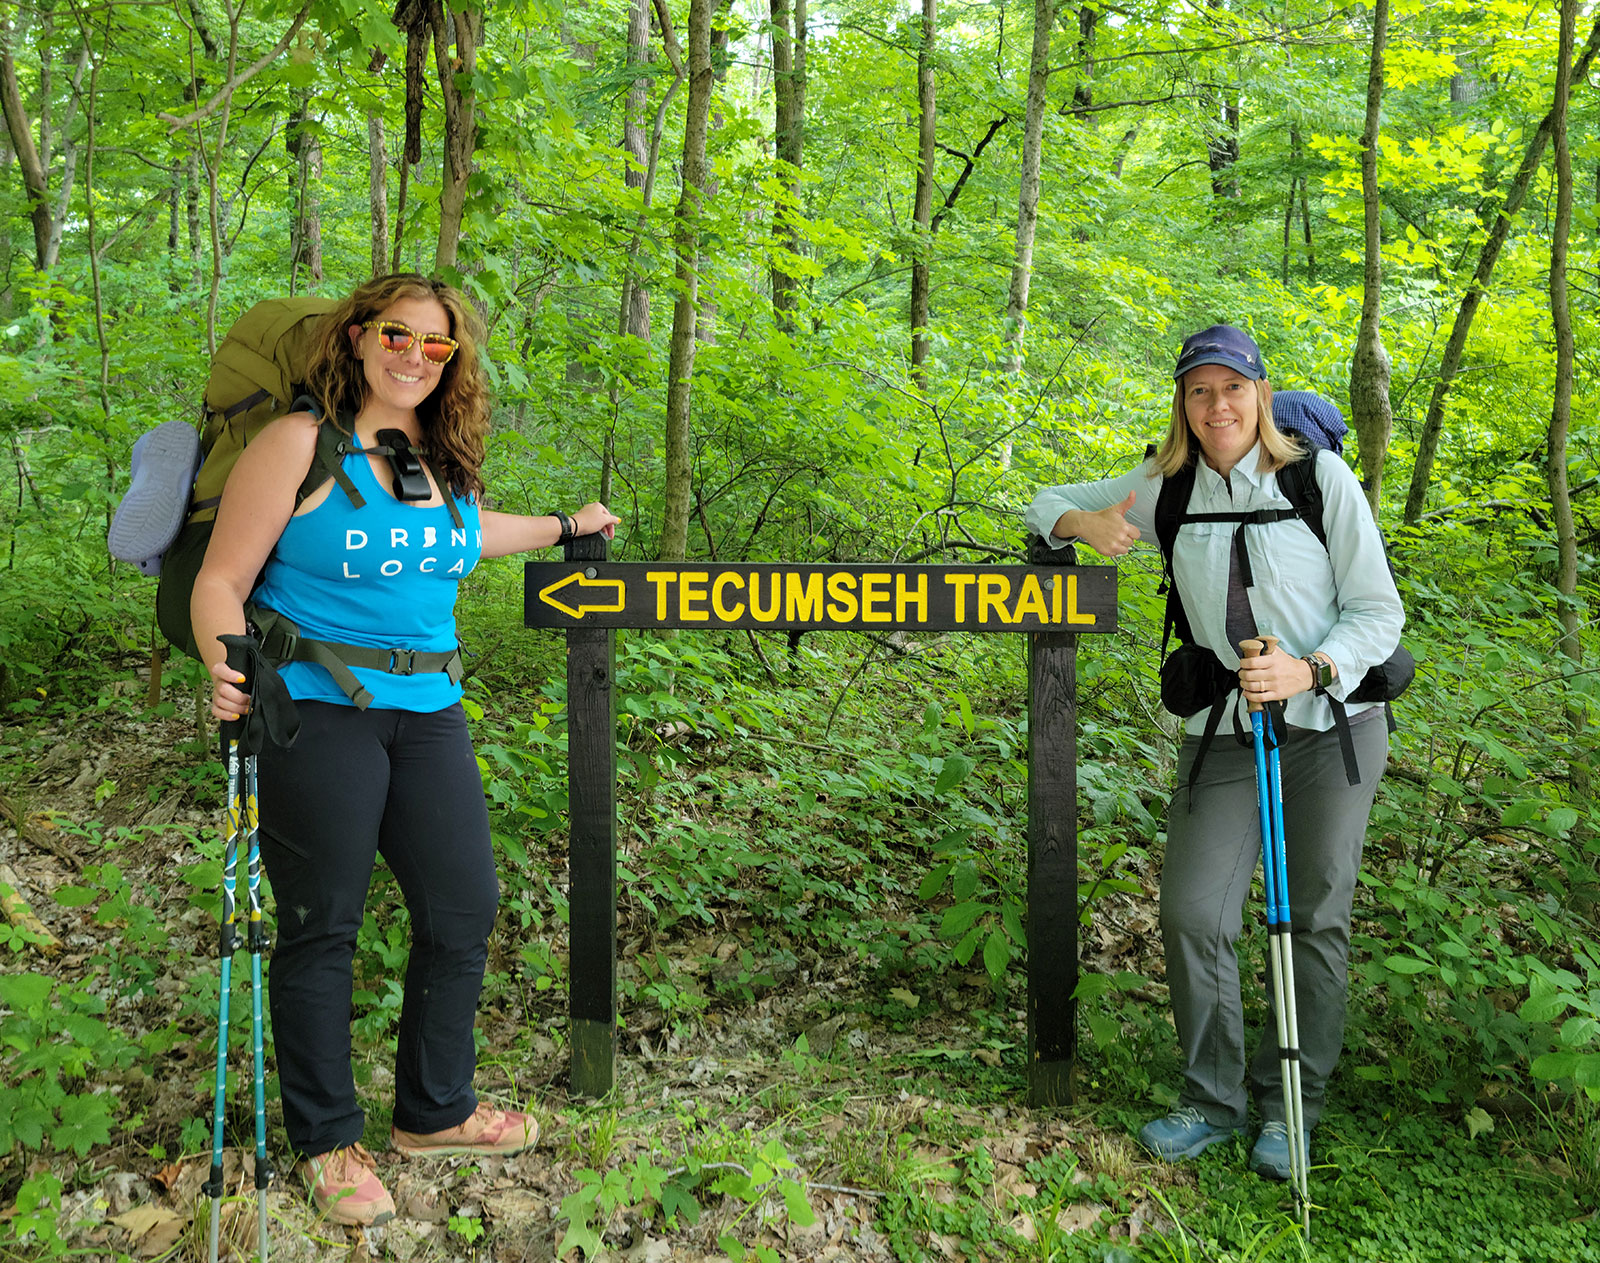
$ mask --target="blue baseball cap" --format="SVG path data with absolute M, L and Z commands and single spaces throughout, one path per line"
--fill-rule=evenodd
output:
M 1247 333 L 1232 325 L 1220 324 L 1209 327 L 1191 335 L 1184 342 L 1174 370 L 1174 379 L 1181 379 L 1186 372 L 1203 365 L 1212 364 L 1223 365 L 1254 381 L 1266 378 L 1266 368 L 1259 347 Z

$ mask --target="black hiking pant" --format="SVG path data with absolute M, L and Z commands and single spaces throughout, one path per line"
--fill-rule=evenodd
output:
M 288 1139 L 296 1152 L 314 1156 L 361 1140 L 365 1116 L 357 1103 L 351 1059 L 352 964 L 375 857 L 382 856 L 398 880 L 410 915 L 411 942 L 398 1035 L 393 1125 L 406 1131 L 428 1133 L 462 1124 L 476 1109 L 474 1023 L 498 894 L 482 783 L 460 704 L 435 713 L 369 709 L 323 702 L 300 702 L 300 735 L 292 750 L 264 748 L 259 760 L 262 855 L 274 896 L 277 932 L 267 985 Z

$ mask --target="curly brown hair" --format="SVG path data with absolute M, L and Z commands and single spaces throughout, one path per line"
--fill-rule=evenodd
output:
M 455 496 L 484 494 L 481 472 L 489 426 L 489 395 L 477 348 L 485 333 L 476 312 L 457 289 L 417 273 L 397 273 L 367 281 L 323 317 L 315 330 L 307 381 L 308 392 L 343 431 L 350 432 L 355 415 L 366 401 L 367 383 L 361 362 L 356 356 L 347 331 L 351 325 L 363 325 L 402 298 L 433 298 L 443 306 L 449 319 L 449 333 L 459 346 L 442 372 L 439 384 L 416 410 L 429 457 Z

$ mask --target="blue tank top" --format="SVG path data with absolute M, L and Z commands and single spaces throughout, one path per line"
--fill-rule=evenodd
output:
M 454 610 L 459 580 L 476 566 L 482 550 L 481 521 L 475 498 L 457 498 L 464 528 L 455 529 L 447 507 L 401 503 L 376 480 L 367 455 L 358 447 L 342 463 L 367 503 L 359 510 L 336 484 L 316 509 L 290 519 L 268 561 L 253 600 L 290 618 L 305 638 L 362 646 L 448 653 L 458 644 Z M 353 673 L 373 695 L 372 708 L 434 712 L 459 701 L 463 690 L 442 671 L 405 676 L 357 667 Z M 293 698 L 353 705 L 323 666 L 294 661 L 279 668 Z

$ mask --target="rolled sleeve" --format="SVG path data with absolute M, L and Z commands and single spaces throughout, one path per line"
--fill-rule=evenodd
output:
M 1334 577 L 1338 618 L 1317 647 L 1333 661 L 1339 675 L 1328 693 L 1342 701 L 1359 684 L 1369 669 L 1385 661 L 1397 648 L 1405 621 L 1404 610 L 1387 561 L 1383 542 L 1357 478 L 1335 453 L 1321 452 L 1314 470 L 1323 494 L 1323 520 Z
M 1110 479 L 1044 488 L 1036 494 L 1025 514 L 1025 521 L 1030 530 L 1047 540 L 1053 548 L 1063 547 L 1072 541 L 1054 536 L 1053 530 L 1061 515 L 1070 510 L 1096 512 L 1124 501 L 1130 493 L 1135 493 L 1135 502 L 1125 519 L 1138 529 L 1143 538 L 1154 544 L 1154 514 L 1161 481 L 1148 460 L 1129 473 Z

